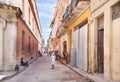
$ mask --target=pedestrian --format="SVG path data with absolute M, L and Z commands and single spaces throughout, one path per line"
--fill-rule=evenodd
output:
M 55 53 L 53 52 L 51 57 L 51 61 L 52 69 L 56 68 L 55 67 L 55 62 L 56 56 L 55 58 Z
M 18 72 L 19 72 L 19 65 L 17 63 L 15 66 L 15 71 Z
M 28 67 L 29 65 L 28 66 L 28 61 L 24 62 L 23 58 L 21 58 L 20 62 L 21 66 L 23 66 Z

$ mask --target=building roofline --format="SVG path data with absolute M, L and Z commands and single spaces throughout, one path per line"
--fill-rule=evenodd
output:
M 37 24 L 37 27 L 38 27 L 40 35 L 42 37 L 42 34 L 41 33 L 42 31 L 40 31 L 40 27 L 41 25 L 39 25 L 40 23 L 39 20 L 37 20 L 37 17 L 36 17 L 35 10 L 34 10 L 33 4 L 31 0 L 28 0 L 29 1 L 29 3 L 31 5 L 30 7 L 31 7 L 31 8 L 33 15 L 35 17 L 35 20 Z M 36 5 L 36 3 L 35 4 Z M 38 19 L 40 19 L 38 18 Z M 38 11 L 37 11 L 38 12 Z M 37 14 L 38 15 L 38 14 Z M 39 23 L 38 23 L 39 22 Z
M 18 7 L 13 6 L 3 3 L 0 2 L 0 9 L 2 9 L 13 10 L 17 17 L 21 16 L 22 14 L 22 12 L 20 8 Z

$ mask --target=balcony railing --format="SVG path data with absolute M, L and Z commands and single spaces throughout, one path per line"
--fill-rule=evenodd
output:
M 68 11 L 69 7 L 67 6 L 64 14 L 63 17 L 64 21 L 68 16 Z
M 90 0 L 72 0 L 70 4 L 70 5 L 67 6 L 65 12 L 63 16 L 63 20 L 61 20 L 62 22 L 58 29 L 57 33 L 57 37 L 59 37 L 66 32 L 67 29 L 65 29 L 69 27 L 68 26 L 73 22 L 74 22 L 75 19 L 80 16 L 81 13 L 88 7 L 89 7 Z

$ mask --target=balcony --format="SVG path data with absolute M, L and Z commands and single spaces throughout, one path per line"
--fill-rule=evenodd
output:
M 70 4 L 70 5 L 67 6 L 65 12 L 63 16 L 63 19 L 61 25 L 58 27 L 57 32 L 57 37 L 59 37 L 63 35 L 65 32 L 66 34 L 67 29 L 69 26 L 70 25 L 81 15 L 84 10 L 86 10 L 87 7 L 88 9 L 90 2 L 90 0 L 72 0 Z
M 64 13 L 62 22 L 64 23 L 64 26 L 68 27 L 76 18 L 80 16 L 81 13 L 85 10 L 86 10 L 86 7 L 87 9 L 90 3 L 90 0 L 72 0 L 69 6 L 66 7 L 66 12 Z M 64 18 L 64 16 L 65 16 L 65 17 Z
M 68 19 L 68 11 L 69 7 L 67 5 L 66 10 L 63 16 L 64 21 L 67 17 Z
M 64 25 L 63 23 L 58 27 L 57 31 L 57 35 L 56 33 L 57 38 L 58 38 L 63 35 L 64 35 L 64 34 L 67 30 Z

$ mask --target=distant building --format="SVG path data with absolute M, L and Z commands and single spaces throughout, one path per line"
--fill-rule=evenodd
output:
M 59 53 L 62 54 L 64 50 L 67 50 L 68 52 L 68 44 L 67 46 L 68 42 L 68 37 L 67 30 L 63 28 L 63 23 L 62 19 L 63 21 L 63 16 L 65 12 L 66 8 L 66 6 L 70 4 L 70 1 L 68 0 L 58 0 L 57 3 L 54 15 L 54 18 L 52 22 L 51 23 L 52 32 L 51 37 L 51 42 L 52 46 L 51 44 L 51 50 L 56 51 L 57 49 Z
M 9 70 L 14 70 L 15 65 L 18 64 L 21 58 L 24 58 L 24 60 L 27 60 L 36 53 L 38 49 L 41 49 L 42 42 L 42 38 L 41 33 L 42 32 L 39 19 L 36 3 L 36 0 L 0 0 L 0 71 Z

